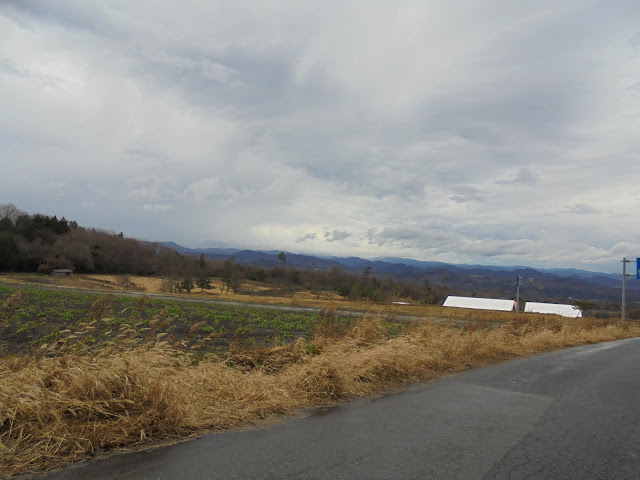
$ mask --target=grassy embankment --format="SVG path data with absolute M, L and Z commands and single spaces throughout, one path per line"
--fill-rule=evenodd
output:
M 291 335 L 285 343 L 245 342 L 254 324 L 244 325 L 245 338 L 231 336 L 225 348 L 209 348 L 205 338 L 219 338 L 219 331 L 202 333 L 208 319 L 171 329 L 186 313 L 169 314 L 170 305 L 155 304 L 149 300 L 123 308 L 114 297 L 98 297 L 83 312 L 69 293 L 56 295 L 74 314 L 64 319 L 71 326 L 44 341 L 37 335 L 46 325 L 31 324 L 31 349 L 0 358 L 0 477 L 42 471 L 109 450 L 159 443 L 212 430 L 219 431 L 252 424 L 315 405 L 338 402 L 496 362 L 564 347 L 640 335 L 640 327 L 593 319 L 565 319 L 551 316 L 523 315 L 517 320 L 488 312 L 446 311 L 464 321 L 459 324 L 426 320 L 402 327 L 369 315 L 358 323 L 338 318 L 330 311 L 299 321 L 308 335 Z M 34 298 L 26 288 L 24 292 L 4 291 L 0 320 L 6 329 L 15 327 L 16 320 L 28 323 L 26 316 Z M 54 296 L 42 296 L 35 303 L 43 318 L 55 320 L 54 312 L 44 309 Z M 275 321 L 274 332 L 280 330 L 281 319 Z

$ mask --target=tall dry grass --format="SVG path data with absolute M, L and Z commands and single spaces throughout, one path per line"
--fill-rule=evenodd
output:
M 96 353 L 44 352 L 19 358 L 6 358 L 0 361 L 0 477 L 39 472 L 120 447 L 131 447 L 178 438 L 205 431 L 230 429 L 315 405 L 349 399 L 499 361 L 574 345 L 605 341 L 640 335 L 640 328 L 635 325 L 625 327 L 591 319 L 564 320 L 540 316 L 511 321 L 498 326 L 488 321 L 472 322 L 461 328 L 428 321 L 417 323 L 395 338 L 389 338 L 379 319 L 366 317 L 348 332 L 337 333 L 329 315 L 324 319 L 312 341 L 299 340 L 296 344 L 274 348 L 231 352 L 226 356 L 195 364 L 167 342 L 109 346 Z

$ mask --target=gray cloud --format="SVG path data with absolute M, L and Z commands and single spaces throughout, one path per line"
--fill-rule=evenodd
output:
M 28 72 L 24 71 L 20 66 L 13 61 L 9 59 L 5 58 L 0 58 L 0 72 L 25 78 L 29 76 Z
M 162 212 L 173 209 L 173 205 L 169 204 L 144 204 L 142 209 L 146 210 L 157 211 Z
M 495 183 L 506 185 L 511 184 L 516 184 L 523 185 L 532 186 L 536 184 L 540 181 L 540 176 L 534 172 L 527 168 L 520 168 L 515 178 L 508 180 L 499 180 Z
M 348 232 L 344 231 L 339 231 L 333 230 L 335 231 L 329 232 L 328 231 L 324 233 L 323 238 L 328 242 L 332 242 L 344 240 L 352 236 L 352 234 Z
M 624 10 L 578 0 L 516 3 L 507 8 L 489 0 L 460 5 L 436 0 L 326 3 L 321 6 L 270 2 L 247 6 L 223 1 L 150 2 L 58 0 L 55 4 L 26 0 L 0 3 L 0 156 L 4 161 L 0 182 L 0 202 L 11 202 L 26 210 L 67 216 L 80 222 L 152 240 L 174 240 L 190 246 L 231 245 L 250 248 L 315 248 L 319 254 L 388 255 L 463 262 L 522 263 L 617 268 L 615 247 L 638 237 L 633 194 L 640 169 L 637 158 L 640 99 L 637 92 L 639 3 L 626 1 Z M 600 219 L 602 228 L 592 229 L 592 213 L 615 212 Z M 312 238 L 299 232 L 323 232 Z
M 307 240 L 312 240 L 316 239 L 317 235 L 315 232 L 310 232 L 312 233 L 306 233 L 305 235 L 301 236 L 296 239 L 296 243 L 301 243 Z
M 563 211 L 563 213 L 566 213 L 580 215 L 593 215 L 598 213 L 598 211 L 590 205 L 584 203 L 580 203 L 570 206 L 566 207 Z
M 482 201 L 484 197 L 478 188 L 474 187 L 464 186 L 458 186 L 451 189 L 453 190 L 450 199 L 458 203 L 463 203 L 471 201 Z

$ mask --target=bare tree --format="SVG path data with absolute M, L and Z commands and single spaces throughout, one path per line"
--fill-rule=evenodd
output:
M 0 204 L 0 219 L 7 218 L 14 222 L 18 217 L 22 215 L 26 215 L 26 212 L 21 210 L 13 204 L 8 203 L 6 204 Z

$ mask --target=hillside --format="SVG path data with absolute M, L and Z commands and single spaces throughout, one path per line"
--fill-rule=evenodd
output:
M 292 268 L 312 268 L 318 270 L 327 270 L 338 268 L 351 273 L 359 274 L 370 268 L 371 275 L 381 278 L 393 277 L 398 280 L 424 284 L 426 278 L 430 285 L 445 287 L 447 291 L 467 295 L 510 298 L 515 297 L 515 279 L 518 274 L 522 279 L 520 296 L 528 301 L 570 302 L 576 300 L 611 303 L 610 308 L 615 309 L 621 300 L 621 275 L 610 274 L 573 269 L 538 270 L 524 266 L 514 267 L 503 267 L 472 265 L 458 265 L 439 262 L 427 262 L 403 258 L 384 257 L 375 259 L 364 259 L 356 257 L 317 257 L 286 252 L 286 262 L 279 261 L 278 253 L 227 248 L 190 249 L 168 241 L 165 245 L 175 248 L 178 252 L 196 255 L 203 254 L 210 259 L 226 259 L 232 257 L 238 264 L 265 268 L 284 266 Z M 627 281 L 627 300 L 631 303 L 640 301 L 640 281 Z

